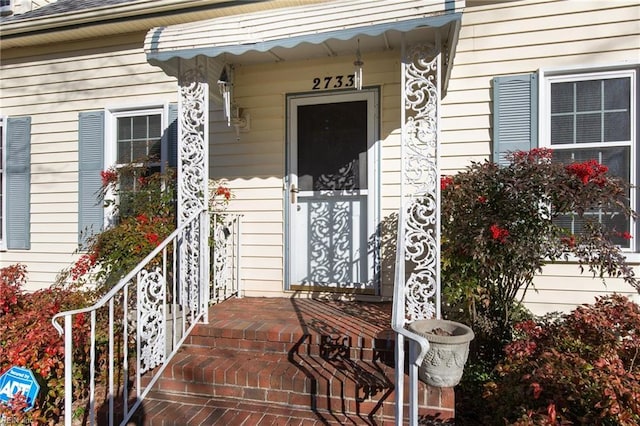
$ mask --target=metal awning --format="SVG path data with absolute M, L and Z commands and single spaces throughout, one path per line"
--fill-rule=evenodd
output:
M 410 43 L 434 41 L 434 29 L 439 29 L 440 36 L 449 51 L 447 56 L 451 58 L 455 48 L 464 0 L 340 0 L 315 3 L 298 7 L 272 9 L 256 12 L 152 29 L 147 34 L 144 47 L 148 62 L 162 68 L 168 75 L 177 76 L 179 60 L 189 60 L 199 56 L 207 58 L 221 68 L 225 63 L 242 64 L 289 61 L 331 56 L 353 55 L 356 48 L 355 39 L 358 39 L 362 53 L 400 48 L 403 36 Z

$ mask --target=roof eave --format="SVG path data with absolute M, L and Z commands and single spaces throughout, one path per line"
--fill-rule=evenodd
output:
M 2 32 L 2 37 L 45 30 L 52 30 L 57 28 L 91 24 L 98 24 L 103 21 L 111 21 L 119 19 L 137 18 L 141 15 L 147 15 L 221 3 L 228 3 L 232 0 L 185 0 L 178 2 L 171 0 L 139 0 L 119 5 L 115 8 L 111 6 L 103 6 L 79 11 L 56 14 L 5 22 L 0 25 Z

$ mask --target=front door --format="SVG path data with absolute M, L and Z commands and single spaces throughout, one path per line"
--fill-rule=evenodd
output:
M 378 240 L 375 226 L 378 214 L 377 192 L 378 176 L 377 134 L 378 124 L 377 90 L 366 90 L 350 93 L 290 96 L 288 100 L 289 122 L 287 193 L 288 221 L 287 243 L 288 288 L 292 290 L 351 292 L 374 294 L 378 286 Z

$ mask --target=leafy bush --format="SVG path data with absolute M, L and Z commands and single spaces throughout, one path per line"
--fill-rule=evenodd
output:
M 49 421 L 54 421 L 60 416 L 64 394 L 64 342 L 52 325 L 51 320 L 54 315 L 61 311 L 83 307 L 92 300 L 90 293 L 68 288 L 54 287 L 32 293 L 23 292 L 22 288 L 26 281 L 26 269 L 24 265 L 15 265 L 0 269 L 0 374 L 4 372 L 14 365 L 24 367 L 33 371 L 41 386 L 40 395 L 33 410 L 22 412 L 23 406 L 19 396 L 8 406 L 0 405 L 0 415 L 20 421 L 26 419 L 34 424 L 45 424 Z M 75 374 L 81 376 L 87 368 L 86 363 L 89 348 L 79 336 L 74 344 Z M 87 325 L 82 319 L 75 322 L 74 327 L 80 337 Z M 80 393 L 85 392 L 81 386 L 76 389 Z
M 639 425 L 640 420 L 640 306 L 621 295 L 597 298 L 595 304 L 581 306 L 558 321 L 524 322 L 516 325 L 520 336 L 505 348 L 506 357 L 497 367 L 497 379 L 485 385 L 485 398 L 495 424 L 536 425 L 584 424 L 595 425 Z
M 87 242 L 83 248 L 84 252 L 72 267 L 61 274 L 59 281 L 71 280 L 79 283 L 90 282 L 103 292 L 111 288 L 169 236 L 176 229 L 176 182 L 175 173 L 171 168 L 165 173 L 153 172 L 145 167 L 136 164 L 117 168 L 111 168 L 101 172 L 102 184 L 97 201 L 104 204 L 110 211 L 111 225 L 102 231 L 89 237 Z M 209 180 L 210 211 L 223 211 L 232 197 L 231 191 L 221 182 Z
M 175 228 L 175 177 L 172 170 L 165 174 L 151 172 L 143 166 L 127 166 L 116 169 L 112 168 L 101 172 L 102 186 L 97 202 L 102 203 L 110 210 L 111 226 L 100 232 L 89 237 L 83 248 L 84 252 L 72 267 L 61 275 L 60 281 L 70 277 L 72 281 L 89 281 L 103 291 L 110 289 L 127 273 L 131 270 L 166 238 Z
M 513 323 L 522 317 L 518 302 L 532 284 L 534 277 L 545 263 L 573 257 L 597 277 L 620 277 L 640 291 L 640 284 L 617 244 L 631 237 L 628 231 L 628 221 L 617 219 L 636 215 L 629 207 L 628 189 L 622 180 L 609 174 L 606 167 L 592 160 L 566 165 L 552 161 L 552 151 L 544 148 L 510 154 L 510 163 L 503 167 L 491 162 L 474 163 L 458 175 L 442 177 L 442 269 L 443 299 L 452 308 L 449 313 L 472 325 L 481 343 L 486 336 L 500 349 L 510 338 Z M 575 235 L 559 225 L 558 220 L 574 216 L 585 222 L 583 232 Z M 585 215 L 597 210 L 600 215 Z M 599 223 L 600 216 L 606 219 Z

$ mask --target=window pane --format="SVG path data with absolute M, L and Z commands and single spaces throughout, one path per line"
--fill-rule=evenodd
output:
M 627 182 L 630 180 L 630 147 L 602 147 L 604 148 L 562 150 L 558 149 L 554 150 L 553 155 L 554 160 L 567 164 L 574 162 L 582 162 L 593 159 L 605 165 L 609 168 L 609 173 L 613 175 L 621 178 Z
M 631 126 L 629 114 L 628 112 L 606 112 L 604 115 L 604 142 L 621 141 L 628 141 L 631 137 Z
M 574 83 L 570 82 L 568 83 L 555 83 L 551 85 L 551 113 L 574 112 Z
M 118 140 L 131 139 L 131 118 L 129 117 L 117 118 L 117 125 L 118 129 L 117 130 Z
M 551 144 L 591 143 L 629 141 L 631 137 L 630 98 L 630 78 L 624 78 L 589 80 L 564 83 L 555 83 L 551 85 Z
M 161 143 L 160 139 L 155 139 L 157 140 L 153 140 L 149 141 L 148 156 L 149 161 L 159 162 L 161 158 Z
M 629 182 L 630 178 L 630 148 L 628 147 L 611 147 L 588 149 L 560 149 L 554 150 L 553 155 L 554 160 L 567 164 L 574 162 L 582 162 L 593 159 L 607 166 L 610 174 L 622 178 L 625 182 Z M 623 214 L 614 212 L 606 214 L 602 211 L 597 210 L 585 213 L 585 217 L 595 218 L 603 223 L 610 229 L 620 234 L 626 232 L 630 232 L 630 221 Z M 572 233 L 579 234 L 584 230 L 585 219 L 581 218 L 576 215 L 564 215 L 554 220 L 554 223 L 565 228 Z M 624 248 L 630 248 L 630 242 L 622 237 L 618 236 L 613 239 L 614 243 Z
M 608 79 L 604 81 L 604 107 L 606 110 L 619 109 L 629 110 L 630 102 L 630 80 L 629 76 L 624 78 Z
M 563 115 L 561 116 L 551 116 L 551 144 L 572 144 L 574 141 L 574 115 Z
M 622 214 L 618 213 L 618 214 L 607 215 L 602 218 L 603 223 L 605 223 L 610 230 L 611 228 L 614 232 L 614 236 L 612 240 L 615 244 L 620 246 L 626 248 L 630 247 L 630 241 L 624 238 L 623 238 L 622 234 L 630 232 L 630 224 L 628 219 Z
M 123 141 L 119 141 L 117 144 L 117 164 L 123 164 L 129 163 L 132 161 L 131 154 L 131 142 L 127 140 Z
M 135 177 L 133 173 L 120 173 L 118 182 L 119 186 L 119 189 L 121 193 L 131 192 L 134 188 Z
M 147 157 L 147 151 L 146 140 L 138 141 L 133 141 L 132 144 L 133 149 L 132 154 L 132 162 L 139 162 L 144 161 Z
M 588 81 L 576 82 L 576 109 L 578 112 L 589 111 L 600 111 L 602 107 L 601 98 L 602 80 L 592 80 Z
M 161 115 L 152 115 L 148 117 L 148 127 L 149 125 L 148 136 L 150 138 L 161 138 Z
M 127 117 L 118 118 L 117 164 L 124 164 L 134 162 L 153 161 L 158 163 L 161 159 L 161 148 L 162 118 L 160 114 L 151 115 Z
M 581 114 L 576 116 L 576 143 L 596 143 L 602 141 L 601 122 L 601 113 L 595 114 Z
M 133 117 L 133 133 L 132 135 L 133 139 L 146 139 L 148 133 L 147 116 L 140 116 L 136 117 Z

